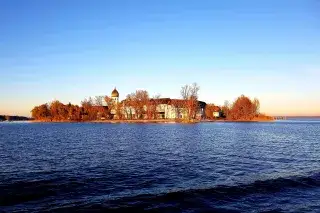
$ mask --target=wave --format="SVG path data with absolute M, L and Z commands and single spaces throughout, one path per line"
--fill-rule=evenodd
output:
M 320 173 L 319 173 L 306 177 L 302 176 L 297 176 L 285 178 L 280 178 L 272 179 L 261 181 L 256 181 L 252 183 L 248 184 L 244 184 L 232 186 L 219 185 L 211 188 L 197 189 L 192 189 L 179 191 L 156 195 L 140 195 L 132 197 L 128 197 L 108 202 L 108 206 L 117 206 L 126 205 L 129 203 L 146 203 L 150 202 L 154 203 L 179 202 L 183 202 L 188 199 L 201 198 L 207 197 L 211 200 L 230 200 L 240 198 L 248 195 L 257 194 L 269 194 L 278 192 L 282 191 L 286 189 L 294 189 L 315 188 L 320 187 Z
M 46 199 L 64 199 L 68 200 L 68 196 L 75 193 L 83 197 L 90 195 L 93 197 L 101 195 L 102 199 L 97 199 L 73 202 L 62 205 L 58 205 L 59 207 L 55 208 L 51 205 L 50 210 L 61 211 L 74 210 L 105 209 L 117 211 L 122 211 L 128 209 L 146 209 L 150 208 L 159 209 L 164 208 L 167 210 L 179 208 L 184 205 L 200 205 L 203 200 L 210 200 L 210 202 L 225 201 L 230 201 L 239 199 L 239 198 L 255 194 L 269 194 L 279 192 L 288 189 L 299 189 L 320 187 L 320 172 L 309 176 L 297 176 L 285 178 L 279 178 L 252 182 L 254 183 L 236 185 L 232 186 L 218 185 L 211 188 L 197 189 L 191 189 L 169 192 L 161 194 L 146 194 L 105 200 L 99 191 L 95 190 L 102 186 L 97 183 L 88 184 L 89 180 L 82 180 L 80 181 L 75 178 L 62 180 L 58 179 L 35 181 L 28 181 L 6 184 L 0 183 L 0 206 L 10 206 L 19 204 L 30 201 L 34 201 Z M 108 192 L 103 191 L 105 196 Z M 219 208 L 215 211 L 219 212 Z

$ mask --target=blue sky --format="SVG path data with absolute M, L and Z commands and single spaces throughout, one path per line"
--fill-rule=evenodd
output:
M 70 101 L 77 104 L 86 97 L 98 95 L 109 95 L 113 88 L 117 86 L 122 100 L 129 93 L 139 89 L 147 89 L 151 95 L 160 93 L 164 97 L 178 97 L 181 85 L 197 82 L 200 86 L 200 99 L 210 103 L 223 104 L 226 99 L 232 101 L 241 94 L 260 99 L 262 105 L 261 110 L 271 115 L 320 115 L 320 0 L 273 0 L 191 1 L 185 0 L 123 1 L 119 0 L 97 1 L 72 0 L 38 1 L 2 0 L 0 4 L 0 74 L 1 78 L 0 91 L 0 114 L 30 115 L 30 111 L 34 106 L 57 99 L 66 103 Z

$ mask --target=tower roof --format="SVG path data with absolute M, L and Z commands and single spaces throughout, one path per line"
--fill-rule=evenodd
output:
M 112 91 L 111 96 L 112 97 L 119 97 L 119 93 L 116 88 Z

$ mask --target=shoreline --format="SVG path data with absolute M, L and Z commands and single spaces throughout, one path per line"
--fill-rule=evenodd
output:
M 30 120 L 30 122 L 35 123 L 96 123 L 117 124 L 130 124 L 138 123 L 142 124 L 143 123 L 147 124 L 148 123 L 161 124 L 165 123 L 166 124 L 188 124 L 207 123 L 216 123 L 214 122 L 223 123 L 256 123 L 273 122 L 276 120 L 270 120 L 264 119 L 258 120 L 260 119 L 250 120 L 226 120 L 222 119 L 214 120 L 202 120 L 188 121 L 184 121 L 172 119 L 161 119 L 149 120 L 137 119 L 135 120 L 102 120 L 82 121 L 76 121 L 64 120 L 60 121 L 42 120 Z
M 59 121 L 43 120 L 32 120 L 29 122 L 36 123 L 107 123 L 111 124 L 128 123 L 198 123 L 202 121 L 193 121 L 189 122 L 179 121 L 172 119 L 160 119 L 150 120 L 136 119 L 134 120 L 101 120 L 83 121 L 77 121 L 63 120 Z

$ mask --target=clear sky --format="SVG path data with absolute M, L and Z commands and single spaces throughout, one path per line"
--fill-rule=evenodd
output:
M 164 97 L 178 98 L 181 85 L 196 82 L 201 86 L 200 99 L 207 102 L 222 105 L 226 99 L 232 101 L 241 94 L 260 99 L 262 111 L 272 115 L 320 115 L 320 1 L 314 0 L 234 0 L 230 1 L 174 0 L 130 0 L 126 1 L 116 0 L 60 0 L 50 1 L 36 0 L 1 0 L 0 5 L 0 114 L 30 115 L 30 111 L 34 106 L 57 99 L 66 103 L 71 102 L 77 104 L 86 97 L 98 95 L 109 95 L 115 86 L 120 93 L 120 99 L 137 89 L 147 89 L 151 95 L 159 93 Z

